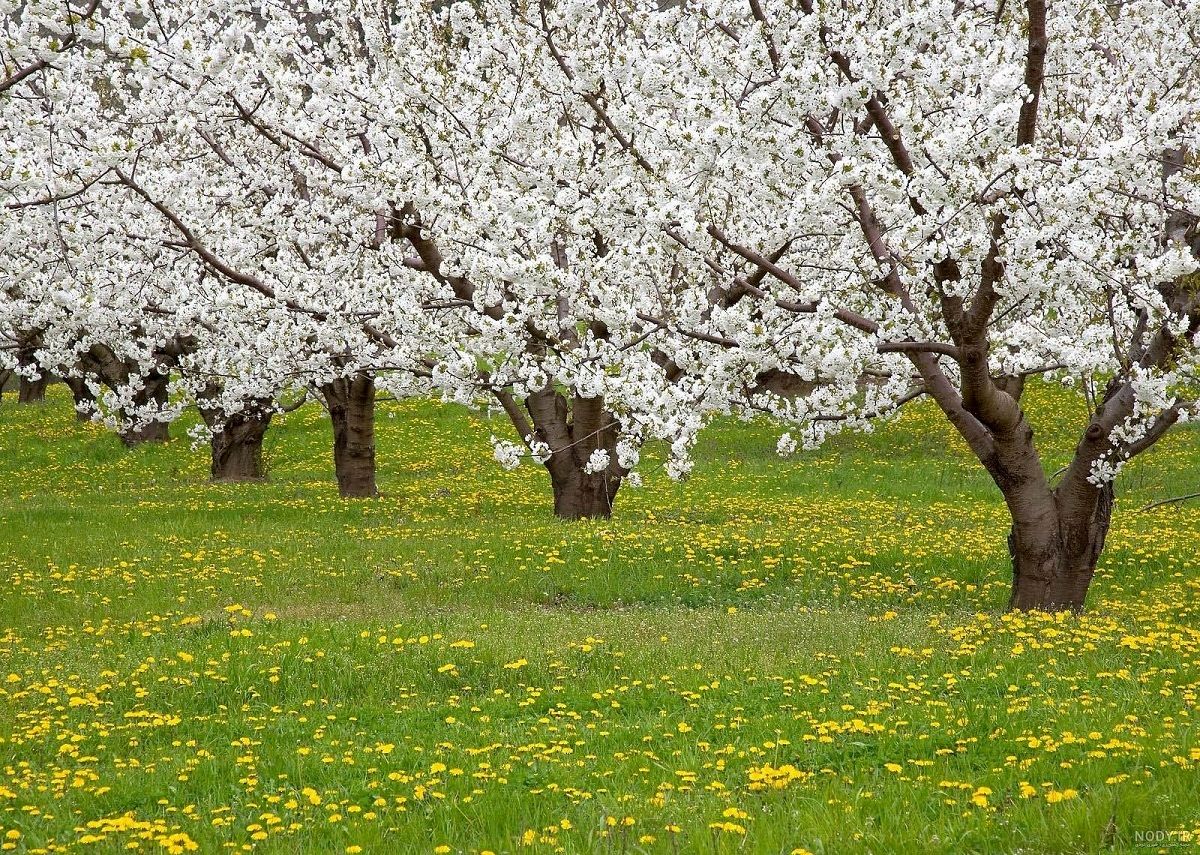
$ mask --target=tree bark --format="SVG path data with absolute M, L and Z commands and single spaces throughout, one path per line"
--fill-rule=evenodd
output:
M 64 382 L 71 391 L 75 404 L 76 419 L 81 422 L 89 422 L 91 413 L 95 410 L 95 398 L 84 379 L 79 378 L 65 377 Z
M 978 344 L 983 328 L 973 328 L 959 315 L 952 313 L 951 333 L 965 354 L 961 362 L 962 396 L 957 395 L 938 366 L 926 355 L 912 357 L 928 391 L 967 442 L 1003 494 L 1012 522 L 1008 543 L 1014 572 L 1008 608 L 1015 610 L 1082 611 L 1111 520 L 1114 492 L 1111 482 L 1098 487 L 1088 479 L 1093 463 L 1112 449 L 1108 438 L 1112 427 L 1127 411 L 1125 385 L 1114 383 L 1076 448 L 1075 456 L 1058 486 L 1051 488 L 1034 441 L 1034 434 L 1020 405 L 1023 384 L 991 378 L 986 372 L 986 343 Z
M 344 498 L 373 498 L 378 496 L 376 481 L 374 425 L 374 377 L 361 372 L 350 378 L 341 378 L 321 387 L 330 414 L 333 432 L 333 454 L 339 493 Z
M 156 420 L 119 432 L 120 439 L 128 447 L 133 447 L 150 442 L 166 442 L 169 438 L 169 426 L 167 422 Z M 145 378 L 143 386 L 134 397 L 134 404 L 140 407 L 151 404 L 162 408 L 168 401 L 168 375 L 157 371 L 152 371 Z
M 38 365 L 35 354 L 41 343 L 41 332 L 33 331 L 24 334 L 18 339 L 19 345 L 16 353 L 18 365 L 24 368 L 32 368 L 38 373 L 38 377 L 35 381 L 30 379 L 23 374 L 18 374 L 18 402 L 23 404 L 44 402 L 46 392 L 50 379 L 48 373 Z
M 18 402 L 23 404 L 38 403 L 43 402 L 49 382 L 47 375 L 43 372 L 37 380 L 31 380 L 22 375 L 19 379 Z
M 239 413 L 227 418 L 221 431 L 213 434 L 210 442 L 211 454 L 211 481 L 228 483 L 266 480 L 266 475 L 263 460 L 263 438 L 273 415 L 269 412 L 261 413 L 256 411 L 251 413 Z
M 620 424 L 605 407 L 602 398 L 587 398 L 577 395 L 569 397 L 548 386 L 526 397 L 525 404 L 528 420 L 508 393 L 500 393 L 499 399 L 521 437 L 527 441 L 535 439 L 552 450 L 545 464 L 551 480 L 555 515 L 564 520 L 605 519 L 611 517 L 616 496 L 627 472 L 618 462 L 616 448 Z M 606 469 L 594 473 L 586 472 L 586 465 L 596 450 L 606 451 L 610 460 Z
M 1008 540 L 1013 567 L 1013 579 L 1009 608 L 1017 610 L 1070 611 L 1081 612 L 1108 532 L 1113 508 L 1114 492 L 1111 483 L 1095 490 L 1095 498 L 1090 509 L 1080 512 L 1056 500 L 1041 519 L 1030 522 L 1015 521 Z
M 575 466 L 555 472 L 559 467 L 546 466 L 550 474 L 554 500 L 554 514 L 563 520 L 606 519 L 611 517 L 615 498 L 622 480 L 620 476 L 609 472 L 590 474 Z
M 197 400 L 197 407 L 202 419 L 210 431 L 210 477 L 213 482 L 233 483 L 266 480 L 266 473 L 263 458 L 263 439 L 275 412 L 275 401 L 271 398 L 254 398 L 244 401 L 241 409 L 232 415 L 220 407 L 210 405 L 219 400 L 224 390 L 220 382 L 211 380 Z

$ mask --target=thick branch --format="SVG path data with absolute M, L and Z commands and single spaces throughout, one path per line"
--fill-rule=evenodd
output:
M 1045 60 L 1048 46 L 1046 0 L 1027 0 L 1026 5 L 1028 13 L 1028 44 L 1024 77 L 1024 84 L 1027 90 L 1026 98 L 1020 109 L 1017 133 L 1017 145 L 1031 144 L 1036 136 L 1038 109 L 1044 81 Z
M 798 278 L 758 252 L 729 240 L 717 226 L 710 224 L 707 228 L 708 234 L 732 252 L 767 272 L 785 284 L 797 289 L 802 289 L 802 283 Z M 875 333 L 878 329 L 878 323 L 849 310 L 839 308 L 834 310 L 834 317 L 846 324 L 867 333 Z M 797 313 L 809 314 L 818 311 L 816 302 L 799 303 L 784 301 L 775 301 L 782 308 Z M 744 283 L 749 291 L 757 290 L 760 297 L 764 294 L 760 289 L 756 289 L 748 283 Z
M 411 203 L 405 205 L 400 214 L 402 219 L 397 227 L 400 235 L 409 242 L 419 257 L 420 266 L 413 265 L 406 259 L 404 264 L 427 273 L 452 290 L 456 298 L 467 304 L 474 305 L 475 285 L 465 277 L 446 275 L 443 271 L 444 258 L 437 244 L 420 223 L 416 221 L 416 213 Z M 483 314 L 494 320 L 499 320 L 505 315 L 502 306 L 495 304 L 483 308 Z
M 752 15 L 759 22 L 770 61 L 774 72 L 778 74 L 782 67 L 780 55 L 761 4 L 760 0 L 749 0 Z
M 183 238 L 187 247 L 193 251 L 213 269 L 232 282 L 244 285 L 272 299 L 277 299 L 274 289 L 258 278 L 232 267 L 208 248 L 174 211 L 152 196 L 139 184 L 119 169 L 115 169 L 116 174 L 121 183 L 128 187 L 167 219 Z M 289 308 L 324 319 L 324 315 L 297 305 L 292 305 L 290 301 L 285 301 Z
M 511 393 L 506 389 L 494 389 L 493 394 L 499 402 L 525 445 L 529 447 L 533 434 L 533 430 L 527 419 Z
M 980 461 L 986 465 L 995 457 L 995 443 L 987 428 L 971 413 L 964 407 L 962 398 L 939 365 L 934 355 L 927 353 L 909 353 L 909 358 L 921 377 L 926 391 L 934 400 Z
M 887 353 L 928 353 L 945 355 L 957 360 L 961 358 L 961 351 L 954 345 L 940 342 L 924 341 L 903 341 L 899 342 L 881 342 L 877 347 L 877 351 L 882 354 Z
M 1126 444 L 1122 450 L 1126 458 L 1131 458 L 1143 452 L 1152 446 L 1173 426 L 1177 423 L 1185 410 L 1195 409 L 1197 402 L 1190 401 L 1186 402 L 1178 402 L 1164 411 L 1150 424 L 1142 438 Z

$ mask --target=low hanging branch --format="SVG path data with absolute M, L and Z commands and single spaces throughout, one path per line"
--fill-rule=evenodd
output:
M 1146 512 L 1156 508 L 1184 502 L 1196 498 L 1200 498 L 1200 492 L 1197 492 L 1169 498 L 1153 502 L 1141 507 L 1140 512 Z

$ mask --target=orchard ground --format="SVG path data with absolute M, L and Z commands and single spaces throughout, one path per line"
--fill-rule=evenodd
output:
M 1122 476 L 1113 532 L 1084 616 L 1008 615 L 1007 518 L 997 492 L 929 407 L 917 407 L 875 436 L 842 436 L 822 450 L 779 461 L 772 427 L 724 423 L 704 434 L 693 479 L 675 485 L 649 462 L 645 487 L 622 490 L 612 522 L 565 524 L 552 518 L 546 473 L 533 465 L 506 474 L 491 461 L 487 436 L 504 425 L 426 401 L 383 404 L 379 427 L 380 501 L 337 499 L 324 412 L 313 404 L 278 420 L 268 434 L 269 484 L 207 485 L 207 457 L 184 438 L 129 453 L 100 428 L 76 424 L 61 386 L 45 406 L 0 406 L 0 515 L 0 843 L 6 851 L 253 851 L 287 853 L 752 852 L 756 853 L 1153 851 L 1200 838 L 1200 504 L 1138 512 L 1147 501 L 1200 489 L 1200 435 L 1179 430 Z M 1085 404 L 1073 395 L 1039 386 L 1026 394 L 1049 468 L 1065 463 Z

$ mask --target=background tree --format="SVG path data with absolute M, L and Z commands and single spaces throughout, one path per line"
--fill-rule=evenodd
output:
M 510 417 L 527 453 L 545 462 L 554 488 L 556 512 L 565 517 L 606 516 L 647 435 L 680 436 L 675 421 L 698 418 L 686 408 L 661 406 L 660 395 L 690 395 L 687 385 L 669 382 L 661 366 L 662 327 L 646 324 L 638 310 L 653 294 L 650 278 L 622 277 L 647 230 L 634 214 L 600 231 L 594 211 L 604 210 L 603 187 L 613 178 L 591 168 L 608 140 L 605 130 L 579 124 L 562 108 L 530 110 L 527 120 L 575 148 L 566 159 L 524 128 L 506 144 L 544 162 L 535 166 L 495 147 L 499 133 L 518 128 L 511 113 L 541 94 L 518 74 L 497 75 L 495 90 L 481 89 L 471 68 L 490 61 L 482 41 L 460 36 L 429 39 L 445 19 L 415 5 L 383 20 L 367 16 L 350 25 L 353 9 L 244 11 L 233 4 L 215 4 L 203 15 L 165 5 L 142 26 L 127 62 L 115 63 L 106 83 L 107 126 L 92 138 L 61 141 L 78 161 L 108 160 L 108 171 L 72 200 L 71 213 L 83 222 L 116 224 L 105 238 L 148 253 L 185 253 L 232 293 L 250 291 L 268 314 L 285 314 L 305 332 L 280 338 L 279 345 L 320 390 L 333 417 L 342 491 L 373 494 L 373 444 L 368 413 L 372 384 L 387 374 L 387 390 L 407 389 L 420 377 L 450 400 L 499 407 Z M 497 457 L 510 466 L 521 453 L 509 443 L 497 443 Z

